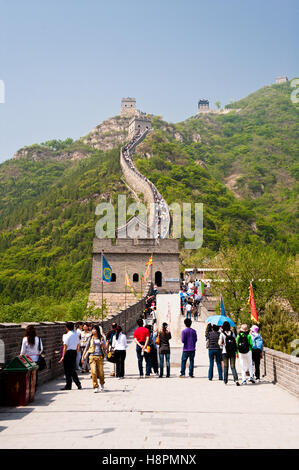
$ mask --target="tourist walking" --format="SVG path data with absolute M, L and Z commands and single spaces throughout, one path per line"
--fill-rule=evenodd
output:
M 80 348 L 80 342 L 77 334 L 74 330 L 74 322 L 66 322 L 66 334 L 62 336 L 63 344 L 62 356 L 59 363 L 63 362 L 66 381 L 66 386 L 60 390 L 71 390 L 72 386 L 72 380 L 76 384 L 78 389 L 83 389 L 77 375 L 76 368 L 76 359 L 77 353 Z
M 87 342 L 91 335 L 91 333 L 89 330 L 88 324 L 85 323 L 81 332 L 80 348 L 81 350 L 81 358 L 84 358 L 83 357 L 83 355 Z M 89 370 L 89 366 L 86 356 L 83 362 L 82 359 L 81 359 L 82 367 L 82 373 L 90 371 Z
M 253 325 L 250 330 L 250 333 L 252 341 L 252 360 L 255 366 L 255 378 L 257 383 L 261 382 L 260 381 L 260 361 L 262 357 L 263 345 L 263 340 L 260 334 L 259 333 L 259 328 L 257 325 Z
M 159 378 L 163 378 L 164 362 L 164 358 L 166 361 L 166 377 L 169 378 L 170 376 L 170 344 L 171 334 L 169 330 L 168 329 L 168 325 L 165 321 L 162 325 L 162 330 L 158 333 L 157 340 L 156 340 L 159 347 L 160 370 Z
M 25 330 L 25 333 L 22 342 L 20 354 L 23 355 L 27 355 L 36 363 L 38 362 L 40 355 L 43 351 L 43 344 L 41 339 L 37 336 L 35 328 L 33 325 L 28 325 Z M 36 387 L 38 383 L 38 369 L 36 372 Z
M 153 331 L 153 326 L 149 324 L 145 326 L 148 330 L 150 335 L 147 348 L 148 348 L 149 346 L 150 350 L 148 353 L 146 353 L 146 349 L 145 351 L 146 354 L 149 354 L 150 360 L 151 372 L 153 372 L 157 375 L 159 375 L 158 364 L 158 356 L 157 347 L 155 343 Z
M 146 376 L 149 377 L 150 375 L 151 367 L 150 358 L 149 354 L 145 352 L 147 346 L 149 341 L 149 330 L 143 326 L 143 321 L 141 317 L 137 321 L 138 328 L 134 332 L 133 337 L 136 344 L 136 351 L 138 362 L 139 373 L 141 379 L 143 376 L 143 358 L 145 358 L 146 366 Z
M 194 359 L 195 355 L 197 338 L 197 334 L 195 330 L 191 326 L 192 322 L 190 318 L 186 318 L 184 321 L 186 328 L 182 331 L 181 336 L 181 340 L 184 345 L 182 354 L 181 363 L 181 368 L 180 377 L 185 377 L 185 372 L 187 360 L 189 359 L 189 377 L 194 378 Z
M 192 304 L 191 300 L 188 300 L 185 308 L 186 315 L 186 319 L 187 318 L 191 319 L 192 309 Z
M 114 350 L 116 370 L 116 377 L 123 380 L 125 372 L 125 360 L 126 356 L 127 340 L 126 335 L 122 331 L 121 325 L 117 325 L 115 329 L 115 333 L 112 337 L 112 347 Z
M 211 331 L 208 331 L 206 336 L 207 342 L 208 351 L 209 359 L 209 363 L 208 378 L 210 381 L 213 379 L 214 359 L 216 360 L 218 375 L 219 380 L 223 380 L 223 376 L 221 364 L 222 358 L 221 347 L 220 349 L 219 340 L 220 334 L 219 330 L 219 326 L 213 324 Z
M 111 326 L 112 326 L 112 329 L 108 331 L 107 335 L 106 336 L 106 345 L 107 351 L 111 350 L 112 349 L 112 345 L 113 337 L 116 333 L 117 323 L 115 322 L 113 322 Z M 115 376 L 115 367 L 116 369 L 115 363 L 111 363 L 112 367 L 112 369 L 110 373 L 110 376 Z
M 89 355 L 89 363 L 90 365 L 93 390 L 96 394 L 99 390 L 104 391 L 104 355 L 106 351 L 106 342 L 104 337 L 102 334 L 98 325 L 94 325 L 92 329 L 92 336 L 88 340 L 84 352 L 82 360 L 83 362 L 87 354 Z M 100 382 L 100 389 L 99 389 L 98 378 Z
M 238 380 L 238 375 L 235 367 L 237 346 L 236 348 L 236 338 L 233 332 L 231 331 L 229 322 L 225 321 L 222 326 L 222 331 L 219 337 L 219 344 L 222 349 L 222 356 L 224 364 L 224 384 L 228 384 L 228 370 L 230 365 L 234 380 L 234 381 L 238 387 L 240 384 Z
M 245 385 L 246 383 L 246 371 L 249 370 L 250 379 L 248 380 L 252 383 L 255 383 L 253 376 L 252 355 L 252 345 L 253 347 L 251 335 L 249 333 L 247 324 L 242 324 L 240 330 L 239 334 L 236 340 L 237 348 L 237 352 L 239 355 L 241 369 L 242 377 L 242 384 Z

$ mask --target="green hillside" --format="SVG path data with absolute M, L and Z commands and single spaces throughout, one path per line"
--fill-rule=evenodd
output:
M 248 243 L 260 241 L 266 244 L 271 244 L 279 251 L 295 255 L 299 250 L 298 234 L 299 122 L 299 107 L 290 101 L 291 87 L 288 83 L 263 88 L 244 99 L 229 106 L 235 111 L 225 114 L 209 114 L 193 117 L 179 124 L 169 124 L 158 118 L 153 119 L 155 132 L 150 134 L 138 149 L 139 154 L 138 167 L 148 175 L 169 202 L 182 201 L 187 197 L 196 202 L 203 202 L 205 206 L 204 225 L 205 229 L 204 246 L 217 251 L 221 245 L 229 243 Z
M 79 162 L 60 162 L 55 159 L 32 161 L 30 156 L 17 160 L 10 160 L 0 166 L 0 222 L 1 226 L 0 243 L 0 321 L 45 320 L 72 318 L 82 318 L 90 287 L 92 242 L 96 220 L 94 213 L 96 205 L 104 198 L 114 202 L 118 192 L 126 194 L 127 190 L 121 179 L 118 149 L 105 153 L 90 148 L 85 150 L 89 150 L 89 156 Z

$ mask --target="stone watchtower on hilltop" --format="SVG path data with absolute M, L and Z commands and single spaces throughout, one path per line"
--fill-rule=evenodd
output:
M 128 97 L 129 98 L 122 98 L 121 104 L 121 108 L 120 115 L 123 116 L 134 116 L 138 114 L 137 112 L 136 105 L 136 100 L 137 99 Z
M 205 113 L 210 112 L 209 105 L 209 101 L 206 99 L 200 99 L 198 102 L 198 109 L 197 114 Z
M 130 139 L 135 136 L 134 135 L 139 133 L 141 134 L 147 130 L 153 129 L 152 128 L 151 121 L 144 113 L 140 113 L 140 114 L 133 117 L 132 118 L 129 123 L 128 134 L 129 139 Z

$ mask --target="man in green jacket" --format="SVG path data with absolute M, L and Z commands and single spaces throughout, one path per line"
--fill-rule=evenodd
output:
M 240 330 L 239 334 L 236 340 L 237 350 L 237 354 L 239 354 L 240 363 L 241 367 L 242 379 L 242 384 L 245 385 L 246 383 L 246 371 L 249 370 L 250 377 L 249 381 L 252 383 L 255 383 L 253 376 L 252 355 L 252 349 L 253 345 L 251 336 L 249 332 L 247 324 L 242 324 Z

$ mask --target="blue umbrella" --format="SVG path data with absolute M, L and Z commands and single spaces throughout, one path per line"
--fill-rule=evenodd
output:
M 235 323 L 227 316 L 221 315 L 212 315 L 206 319 L 206 323 L 210 323 L 215 325 L 222 326 L 225 321 L 228 321 L 230 325 L 231 326 L 236 327 Z

